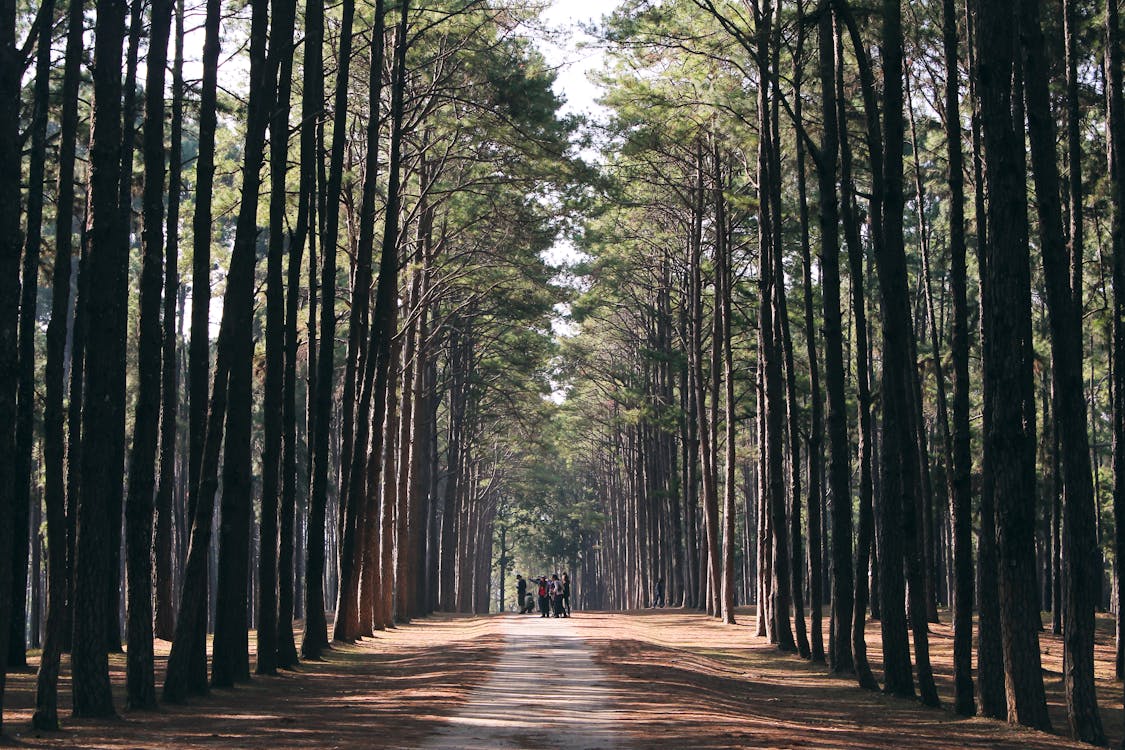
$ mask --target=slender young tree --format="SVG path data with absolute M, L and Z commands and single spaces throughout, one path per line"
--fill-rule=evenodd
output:
M 714 347 L 722 346 L 724 390 L 724 427 L 725 431 L 722 558 L 723 568 L 721 587 L 721 617 L 725 624 L 735 624 L 735 573 L 734 569 L 736 428 L 735 421 L 734 367 L 731 340 L 732 293 L 731 254 L 728 228 L 724 176 L 721 153 L 715 148 L 715 183 L 716 268 L 715 273 L 718 298 L 716 314 L 721 316 L 721 341 L 712 342 Z M 796 590 L 799 594 L 799 584 L 794 584 Z

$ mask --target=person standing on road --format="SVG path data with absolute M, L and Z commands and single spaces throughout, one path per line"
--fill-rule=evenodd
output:
M 547 580 L 545 576 L 541 576 L 538 580 L 538 601 L 541 617 L 550 617 L 549 609 L 548 586 Z
M 525 614 L 528 610 L 526 605 L 527 581 L 519 574 L 516 575 L 517 589 L 517 600 L 518 610 L 520 614 Z
M 664 580 L 661 576 L 656 582 L 653 606 L 662 608 L 665 606 L 664 585 Z
M 568 573 L 564 572 L 562 576 L 562 600 L 564 616 L 569 617 L 571 612 L 570 601 L 570 581 Z
M 563 603 L 562 598 L 563 588 L 557 572 L 552 577 L 549 588 L 553 613 L 555 618 L 564 616 L 563 611 Z

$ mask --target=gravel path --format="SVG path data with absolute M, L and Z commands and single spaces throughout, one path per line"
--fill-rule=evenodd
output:
M 620 720 L 614 708 L 614 697 L 607 674 L 592 658 L 592 650 L 569 619 L 544 619 L 534 615 L 509 615 L 504 617 L 501 630 L 504 637 L 503 650 L 489 677 L 470 694 L 468 701 L 449 718 L 446 726 L 427 740 L 423 747 L 432 750 L 456 750 L 476 748 L 550 748 L 562 750 L 599 750 L 624 746 L 619 735 Z

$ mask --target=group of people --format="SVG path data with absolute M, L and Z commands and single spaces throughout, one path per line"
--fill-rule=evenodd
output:
M 570 576 L 565 572 L 560 576 L 557 572 L 549 577 L 544 575 L 531 580 L 537 590 L 538 609 L 541 617 L 569 617 L 571 612 L 570 601 Z M 535 612 L 536 598 L 528 588 L 528 580 L 517 574 L 517 599 L 520 614 Z

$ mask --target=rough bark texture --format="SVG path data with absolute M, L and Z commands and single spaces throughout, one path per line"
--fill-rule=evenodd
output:
M 173 4 L 172 0 L 152 0 L 150 43 L 146 68 L 143 146 L 144 179 L 143 198 L 142 264 L 140 284 L 140 316 L 138 332 L 138 386 L 125 513 L 126 519 L 126 560 L 128 595 L 127 635 L 126 706 L 130 709 L 150 710 L 156 708 L 156 696 L 153 657 L 152 558 L 155 475 L 160 419 L 162 340 L 160 312 L 164 247 L 164 81 Z
M 127 302 L 117 291 L 116 281 L 128 259 L 128 243 L 121 237 L 118 201 L 121 164 L 121 52 L 124 35 L 125 3 L 121 0 L 108 0 L 98 5 L 95 28 L 94 109 L 90 148 L 90 186 L 88 238 L 90 242 L 88 316 L 105 323 L 89 328 L 83 420 L 81 487 L 77 510 L 76 558 L 74 568 L 74 627 L 72 654 L 74 714 L 81 717 L 103 717 L 115 714 L 109 679 L 106 631 L 110 617 L 116 618 L 116 611 L 109 611 L 116 579 L 110 547 L 105 540 L 114 538 L 113 495 L 120 492 L 122 466 L 114 461 L 123 448 L 124 431 L 116 429 L 114 398 L 115 351 L 125 342 L 112 342 L 116 332 L 111 322 L 120 317 L 118 308 Z
M 980 99 L 988 192 L 988 241 L 984 248 L 986 263 L 982 273 L 983 386 L 985 402 L 985 466 L 995 498 L 999 601 L 1008 720 L 1043 729 L 1049 729 L 1038 642 L 1039 619 L 1034 571 L 1034 511 L 1026 499 L 1034 495 L 1034 424 L 1028 424 L 1023 398 L 1032 388 L 1030 337 L 1030 279 L 1022 144 L 1012 112 L 1015 107 L 1012 85 L 1016 48 L 1010 12 L 996 4 L 983 2 L 979 5 L 977 86 Z

